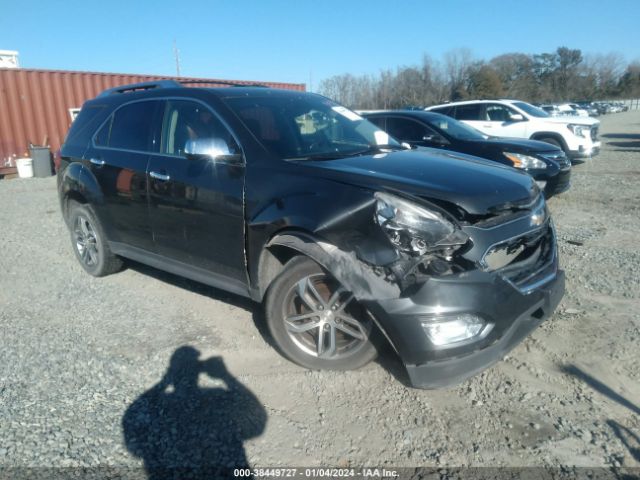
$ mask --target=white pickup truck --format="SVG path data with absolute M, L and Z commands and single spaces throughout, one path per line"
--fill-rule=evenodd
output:
M 450 116 L 465 123 L 490 136 L 503 137 L 524 138 L 543 141 L 556 145 L 563 149 L 568 157 L 572 159 L 587 158 L 598 154 L 602 143 L 597 138 L 600 121 L 589 117 L 568 116 L 552 117 L 546 112 L 525 102 L 516 100 L 475 100 L 451 103 L 429 107 L 425 109 Z

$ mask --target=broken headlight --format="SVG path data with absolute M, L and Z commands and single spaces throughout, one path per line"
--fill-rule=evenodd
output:
M 451 246 L 464 244 L 467 240 L 467 236 L 441 214 L 391 194 L 378 192 L 374 195 L 377 200 L 375 218 L 378 224 L 386 234 L 394 246 L 403 252 L 422 254 L 434 250 Z

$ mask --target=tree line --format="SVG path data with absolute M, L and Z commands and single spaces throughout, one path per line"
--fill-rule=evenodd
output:
M 640 61 L 626 63 L 621 55 L 616 53 L 585 55 L 578 49 L 559 47 L 555 52 L 536 54 L 508 53 L 497 56 L 488 61 L 474 59 L 471 51 L 465 48 L 452 50 L 444 54 L 442 61 L 436 61 L 427 55 L 423 56 L 421 66 L 399 66 L 395 71 L 383 70 L 377 75 L 355 76 L 351 74 L 337 75 L 323 80 L 319 86 L 320 93 L 354 109 L 403 108 L 409 106 L 427 106 L 444 102 L 470 99 L 513 98 L 535 103 L 543 103 L 567 101 L 591 101 L 605 99 L 640 97 Z

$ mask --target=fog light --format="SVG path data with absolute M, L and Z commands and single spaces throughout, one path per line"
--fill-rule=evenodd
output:
M 435 318 L 428 321 L 422 321 L 422 326 L 431 342 L 437 346 L 449 346 L 453 347 L 462 343 L 466 343 L 472 340 L 478 340 L 485 337 L 493 329 L 493 324 L 489 324 L 480 317 L 472 314 L 461 314 L 443 318 Z

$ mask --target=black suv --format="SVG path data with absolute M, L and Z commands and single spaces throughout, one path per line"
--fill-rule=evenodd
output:
M 300 365 L 316 369 L 354 369 L 374 359 L 379 346 L 389 342 L 403 361 L 414 386 L 436 387 L 458 382 L 498 360 L 554 311 L 564 291 L 564 273 L 559 269 L 554 228 L 541 193 L 529 175 L 479 159 L 458 159 L 450 153 L 408 151 L 383 131 L 355 113 L 320 95 L 256 87 L 188 88 L 172 80 L 110 89 L 84 105 L 62 148 L 58 179 L 60 200 L 76 256 L 86 271 L 97 277 L 117 271 L 126 257 L 264 303 L 269 330 L 281 353 Z
M 498 137 L 486 135 L 471 127 L 448 116 L 433 112 L 398 110 L 363 113 L 364 117 L 384 130 L 396 139 L 416 147 L 439 148 L 484 158 L 525 171 L 532 176 L 547 198 L 568 190 L 570 186 L 571 162 L 560 148 L 549 143 L 533 140 Z

